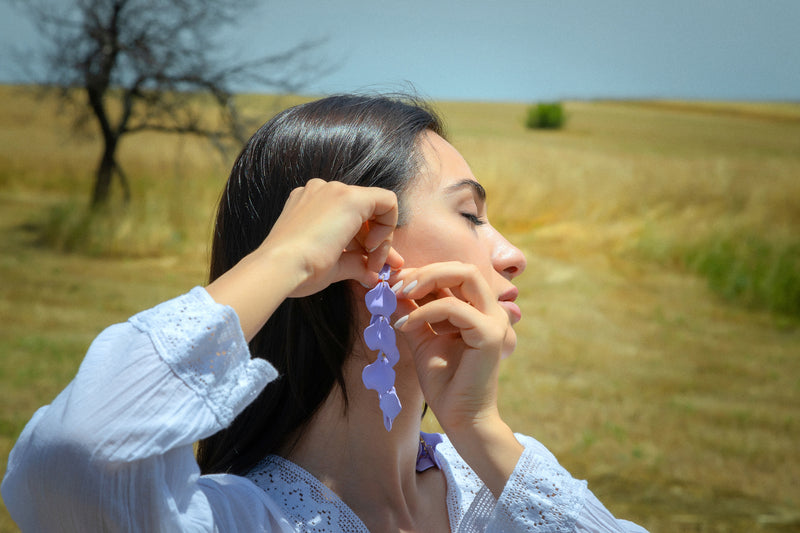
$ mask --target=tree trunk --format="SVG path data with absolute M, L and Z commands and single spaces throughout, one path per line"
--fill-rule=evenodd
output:
M 105 138 L 103 155 L 95 174 L 95 180 L 91 203 L 92 210 L 107 205 L 110 198 L 111 185 L 114 171 L 116 166 L 115 157 L 115 152 L 117 144 L 117 139 Z

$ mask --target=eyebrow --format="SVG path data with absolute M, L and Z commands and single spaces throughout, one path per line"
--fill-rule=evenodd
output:
M 486 191 L 482 185 L 476 181 L 471 179 L 464 179 L 445 188 L 448 193 L 456 191 L 465 187 L 468 187 L 472 189 L 474 193 L 478 196 L 480 200 L 485 202 L 487 194 Z

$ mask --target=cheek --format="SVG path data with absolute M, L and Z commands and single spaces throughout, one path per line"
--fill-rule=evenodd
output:
M 486 242 L 478 236 L 465 224 L 460 226 L 452 221 L 437 224 L 430 220 L 428 224 L 415 226 L 409 225 L 396 232 L 394 246 L 403 258 L 407 267 L 419 267 L 438 262 L 457 261 L 478 266 L 484 277 L 488 282 L 492 279 L 494 271 L 492 264 L 490 250 Z
M 403 258 L 407 267 L 418 267 L 437 262 L 454 259 L 446 257 L 452 252 L 447 248 L 446 229 L 440 224 L 436 224 L 434 220 L 430 220 L 425 225 L 412 223 L 395 231 L 394 246 Z
M 438 262 L 457 261 L 478 266 L 486 280 L 491 282 L 494 271 L 491 258 L 491 243 L 480 227 L 476 229 L 472 227 L 460 216 L 442 208 L 428 207 L 422 211 L 427 215 L 412 218 L 409 223 L 395 231 L 394 246 L 403 258 L 407 267 L 419 267 Z

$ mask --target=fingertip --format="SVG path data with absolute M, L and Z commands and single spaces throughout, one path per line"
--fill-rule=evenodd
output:
M 368 253 L 367 269 L 374 272 L 379 272 L 385 264 L 389 263 L 391 265 L 388 260 L 390 255 L 391 245 L 389 241 L 383 241 L 380 245 Z
M 402 293 L 404 296 L 408 296 L 418 284 L 418 280 L 412 280 L 409 284 L 404 286 L 402 290 Z
M 404 265 L 404 259 L 395 248 L 390 246 L 386 259 L 386 263 L 390 265 L 393 270 L 400 270 Z
M 394 328 L 398 330 L 402 330 L 403 327 L 407 322 L 410 316 L 407 314 L 398 319 L 394 324 Z

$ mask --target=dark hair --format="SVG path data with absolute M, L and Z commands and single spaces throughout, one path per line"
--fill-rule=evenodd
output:
M 417 140 L 426 129 L 442 135 L 442 126 L 436 115 L 419 102 L 406 97 L 344 95 L 329 97 L 285 110 L 261 127 L 245 146 L 235 162 L 218 208 L 211 258 L 210 281 L 218 278 L 261 244 L 278 218 L 291 191 L 313 178 L 356 185 L 380 187 L 394 191 L 400 197 L 422 162 Z M 339 282 L 312 296 L 285 300 L 250 343 L 251 355 L 269 360 L 281 374 L 227 428 L 199 442 L 197 459 L 203 473 L 226 472 L 245 474 L 268 454 L 277 452 L 299 434 L 337 383 L 347 402 L 342 366 L 355 341 L 356 311 L 347 282 Z

